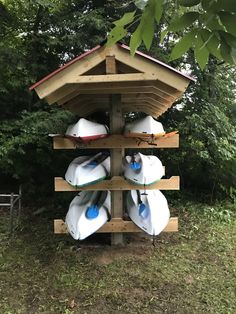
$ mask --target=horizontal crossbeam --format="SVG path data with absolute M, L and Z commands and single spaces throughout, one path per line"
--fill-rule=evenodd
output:
M 114 233 L 118 232 L 127 233 L 132 233 L 143 232 L 143 230 L 138 227 L 131 221 L 124 221 L 123 219 L 119 218 L 114 218 L 109 222 L 108 222 L 100 228 L 97 232 L 98 233 Z M 67 234 L 68 232 L 67 227 L 64 221 L 60 219 L 56 219 L 55 221 L 54 219 L 54 233 L 57 234 Z M 176 217 L 171 217 L 168 224 L 166 227 L 163 231 L 164 232 L 177 232 L 178 230 L 178 218 Z
M 118 176 L 114 176 L 109 180 L 104 180 L 100 182 L 86 186 L 80 187 L 74 187 L 70 185 L 67 181 L 60 177 L 56 177 L 54 180 L 55 191 L 60 192 L 65 191 L 69 191 L 92 190 L 135 190 L 142 189 L 151 190 L 155 189 L 164 190 L 180 190 L 180 180 L 179 176 L 173 176 L 168 179 L 163 179 L 151 185 L 147 186 L 133 184 L 126 180 L 122 177 Z

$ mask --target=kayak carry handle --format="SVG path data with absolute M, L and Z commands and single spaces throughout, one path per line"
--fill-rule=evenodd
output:
M 143 218 L 145 219 L 145 217 L 146 219 L 149 213 L 147 206 L 143 203 L 141 199 L 141 195 L 139 190 L 136 190 L 138 199 L 138 203 L 139 205 L 138 207 L 139 211 L 139 215 Z

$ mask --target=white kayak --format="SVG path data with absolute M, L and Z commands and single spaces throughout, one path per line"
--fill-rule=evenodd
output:
M 162 123 L 156 121 L 152 116 L 148 116 L 146 117 L 128 124 L 125 127 L 124 135 L 130 137 L 151 137 L 151 136 L 155 138 L 156 137 L 163 136 L 165 133 Z
M 164 169 L 162 164 L 158 157 L 150 155 L 144 155 L 140 153 L 138 153 L 132 156 L 126 156 L 124 160 L 124 177 L 133 183 L 141 185 L 150 185 L 160 180 L 161 178 L 164 174 Z
M 99 153 L 94 156 L 81 156 L 74 159 L 70 164 L 66 172 L 65 177 L 66 181 L 73 186 L 81 187 L 93 183 L 95 183 L 104 179 L 110 174 L 110 158 L 107 154 Z
M 136 191 L 138 190 L 130 190 L 127 195 L 127 207 L 128 213 L 133 222 L 139 227 L 143 230 L 150 235 L 157 235 L 163 231 L 169 222 L 170 214 L 167 201 L 164 195 L 158 190 L 150 190 L 146 192 L 142 190 Z
M 107 137 L 109 132 L 108 127 L 105 125 L 87 120 L 87 119 L 82 118 L 75 124 L 73 124 L 68 127 L 65 136 L 71 138 L 78 140 L 86 141 L 95 140 L 101 138 Z
M 110 191 L 82 191 L 73 199 L 69 207 L 66 217 L 65 221 L 69 232 L 74 239 L 78 240 L 82 240 L 86 238 L 95 232 L 105 224 L 110 219 L 111 205 L 111 198 Z

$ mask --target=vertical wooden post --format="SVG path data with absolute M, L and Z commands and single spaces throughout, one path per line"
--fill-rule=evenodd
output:
M 121 107 L 121 94 L 110 95 L 110 128 L 111 134 L 122 134 L 124 124 Z M 123 218 L 123 195 L 122 191 L 111 191 L 111 211 L 112 217 L 117 218 Z M 124 149 L 111 149 L 111 176 L 121 175 L 122 167 L 122 159 L 124 155 Z M 114 56 L 106 56 L 106 74 L 113 74 L 117 73 L 115 58 Z M 123 233 L 115 233 L 111 235 L 111 245 L 119 245 L 123 244 Z

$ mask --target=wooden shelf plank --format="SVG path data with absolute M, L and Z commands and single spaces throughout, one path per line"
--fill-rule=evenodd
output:
M 110 135 L 109 137 L 92 141 L 85 143 L 81 142 L 77 142 L 67 138 L 61 137 L 53 137 L 53 149 L 65 149 L 88 148 L 144 148 L 179 148 L 179 134 L 176 134 L 170 137 L 162 137 L 154 141 L 155 145 L 151 145 L 145 142 L 139 140 L 135 138 L 127 137 L 122 136 L 124 135 Z
M 77 76 L 75 77 L 71 76 L 66 83 L 69 84 L 84 84 L 101 83 L 99 84 L 109 83 L 113 82 L 119 84 L 119 82 L 137 82 L 158 80 L 160 77 L 159 73 L 128 73 L 124 74 L 114 74 L 94 75 L 89 75 Z M 185 87 L 184 92 L 186 88 L 187 87 Z
M 130 233 L 143 232 L 143 230 L 138 227 L 131 221 L 124 221 L 123 219 L 119 218 L 114 218 L 109 222 L 108 222 L 100 228 L 97 232 L 98 233 L 117 233 L 115 232 Z M 66 225 L 64 221 L 60 219 L 56 219 L 55 221 L 54 219 L 54 233 L 57 234 L 66 234 L 68 233 Z M 176 217 L 171 217 L 168 224 L 166 227 L 163 231 L 164 232 L 177 232 L 178 230 L 178 218 Z
M 143 185 L 137 185 L 133 184 L 126 180 L 122 177 L 118 176 L 114 176 L 109 180 L 104 180 L 100 182 L 83 187 L 80 187 L 76 188 L 70 185 L 67 181 L 60 177 L 58 177 L 54 178 L 54 183 L 55 191 L 57 192 L 66 191 L 70 191 L 93 190 L 131 190 L 144 189 Z M 172 176 L 171 178 L 167 179 L 162 179 L 156 183 L 153 184 L 149 186 L 146 186 L 146 190 L 151 190 L 155 189 L 164 190 L 179 190 L 180 188 L 180 180 L 179 176 Z

